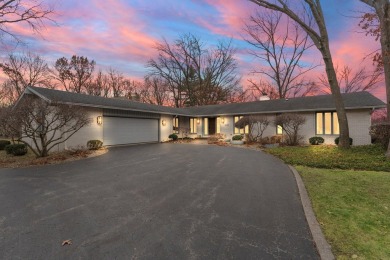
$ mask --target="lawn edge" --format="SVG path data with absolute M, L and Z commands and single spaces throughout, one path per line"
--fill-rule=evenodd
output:
M 298 187 L 299 193 L 304 211 L 305 216 L 315 244 L 316 244 L 317 249 L 321 259 L 324 260 L 331 260 L 335 259 L 335 258 L 331 250 L 331 245 L 327 242 L 319 224 L 315 216 L 314 212 L 312 208 L 311 202 L 304 184 L 301 177 L 297 171 L 292 165 L 288 165 L 295 178 Z

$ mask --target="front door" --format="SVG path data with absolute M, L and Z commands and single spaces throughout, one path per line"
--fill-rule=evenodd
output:
M 215 135 L 216 131 L 216 118 L 209 118 L 208 123 L 209 123 L 208 125 L 209 135 Z

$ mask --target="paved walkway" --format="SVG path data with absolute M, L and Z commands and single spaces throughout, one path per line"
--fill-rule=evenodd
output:
M 0 259 L 318 259 L 303 211 L 294 178 L 287 166 L 267 154 L 244 149 L 206 145 L 176 144 L 169 143 L 112 148 L 107 154 L 93 158 L 56 165 L 18 169 L 0 169 Z M 72 245 L 61 246 L 62 241 L 72 239 Z

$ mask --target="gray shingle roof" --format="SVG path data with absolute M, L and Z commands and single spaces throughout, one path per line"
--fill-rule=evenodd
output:
M 204 106 L 183 108 L 177 108 L 147 104 L 143 103 L 120 99 L 112 98 L 108 98 L 68 92 L 43 88 L 33 87 L 28 87 L 31 92 L 39 96 L 48 100 L 81 105 L 85 106 L 138 111 L 166 114 L 196 116 L 234 115 L 261 113 L 277 113 L 288 112 L 311 111 L 317 111 L 336 110 L 331 95 L 326 95 L 305 97 L 286 99 L 237 103 Z M 354 93 L 342 94 L 346 109 L 373 108 L 378 108 L 385 107 L 385 103 L 380 100 L 368 92 L 356 92 Z
M 320 111 L 335 110 L 335 106 L 331 95 L 322 95 L 318 96 L 313 96 L 296 98 L 261 101 L 215 105 L 204 106 L 184 108 L 183 110 L 190 114 L 199 116 L 220 115 L 232 115 L 262 113 L 276 113 L 289 112 L 312 111 Z M 380 100 L 368 92 L 357 92 L 353 93 L 342 94 L 344 104 L 346 109 L 373 108 L 378 108 L 385 107 L 385 103 Z
M 35 94 L 50 101 L 54 101 L 63 103 L 76 104 L 84 106 L 106 108 L 124 110 L 129 110 L 147 112 L 151 112 L 165 114 L 182 114 L 181 109 L 171 107 L 161 106 L 137 102 L 132 101 L 124 99 L 112 98 L 108 98 L 83 94 L 69 92 L 37 87 L 31 87 L 27 87 Z

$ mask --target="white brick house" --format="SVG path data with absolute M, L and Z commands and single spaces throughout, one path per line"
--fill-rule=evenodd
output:
M 93 121 L 90 125 L 82 129 L 60 146 L 59 150 L 77 146 L 85 146 L 87 141 L 93 139 L 102 140 L 105 145 L 116 145 L 167 141 L 169 135 L 176 131 L 176 127 L 188 129 L 188 137 L 206 137 L 219 133 L 230 139 L 234 134 L 244 134 L 248 131 L 248 127 L 241 129 L 236 128 L 234 123 L 243 116 L 257 114 L 266 115 L 272 121 L 277 114 L 293 112 L 302 114 L 306 118 L 306 122 L 300 132 L 306 143 L 311 136 L 320 136 L 325 139 L 325 143 L 333 144 L 335 138 L 339 136 L 337 116 L 331 95 L 327 95 L 286 99 L 215 105 L 183 108 L 176 108 L 147 104 L 120 99 L 106 98 L 35 87 L 27 87 L 21 98 L 27 95 L 34 95 L 49 102 L 54 101 L 83 107 Z M 354 141 L 354 145 L 370 144 L 369 126 L 371 125 L 371 114 L 373 110 L 385 107 L 383 102 L 367 92 L 357 92 L 355 93 L 343 94 L 343 97 L 349 123 L 350 135 Z M 277 128 L 271 123 L 265 131 L 264 136 L 273 136 L 278 134 Z

